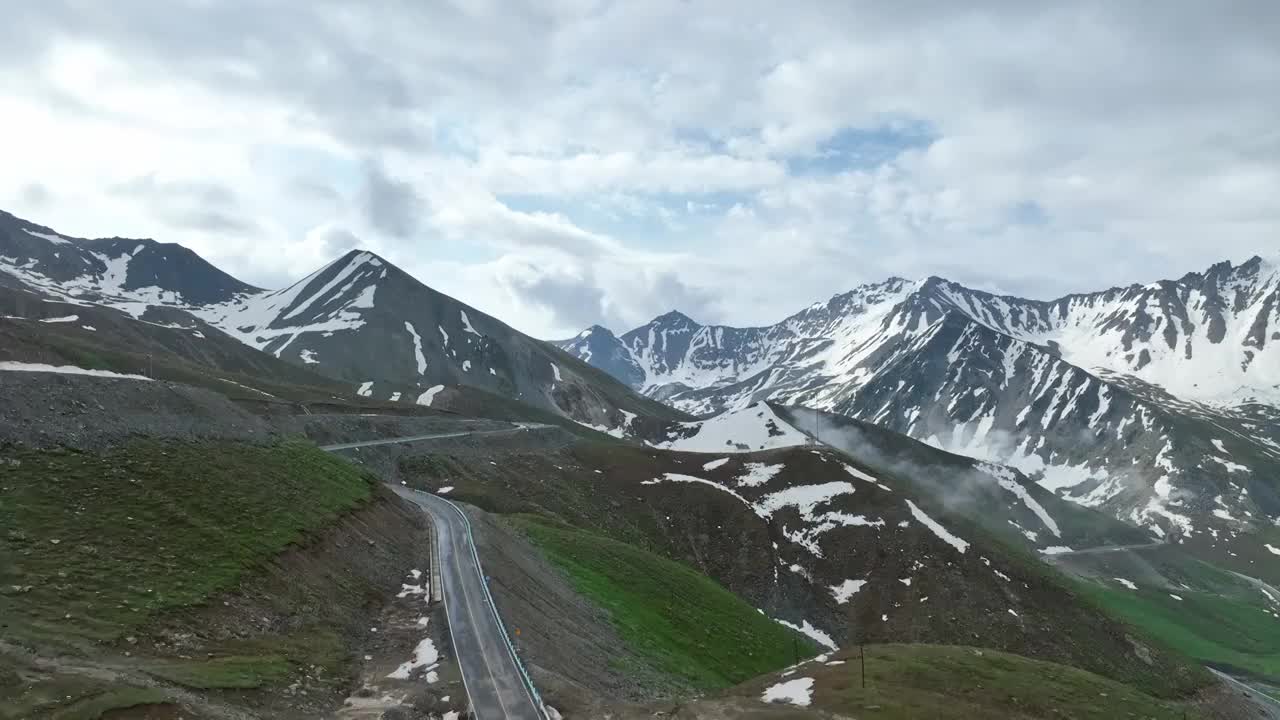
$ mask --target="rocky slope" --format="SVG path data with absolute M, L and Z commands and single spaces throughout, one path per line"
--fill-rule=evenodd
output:
M 835 451 L 802 444 L 748 452 L 691 452 L 609 444 L 579 443 L 557 451 L 401 456 L 398 477 L 412 487 L 447 492 L 451 498 L 499 513 L 536 513 L 682 561 L 716 580 L 768 616 L 796 628 L 826 647 L 890 641 L 973 644 L 1066 663 L 1170 692 L 1196 684 L 1195 674 L 1076 597 L 1068 585 L 1031 555 L 1051 543 L 1124 542 L 1139 533 L 1112 519 L 1085 511 L 1031 486 L 1027 479 L 959 464 L 935 466 L 939 484 L 972 490 L 976 504 L 948 503 L 942 496 L 920 491 L 930 480 Z M 748 411 L 767 435 L 770 421 L 783 436 L 803 436 L 775 410 L 761 407 Z M 734 440 L 759 438 L 744 418 Z M 1035 540 L 1008 522 L 1009 518 L 1037 536 Z M 920 446 L 923 453 L 942 455 L 938 450 Z M 990 523 L 975 517 L 975 512 L 988 514 Z
M 200 329 L 212 326 L 243 344 L 308 371 L 341 381 L 352 392 L 364 397 L 429 405 L 445 386 L 466 386 L 508 397 L 605 429 L 617 427 L 636 415 L 676 418 L 682 413 L 640 396 L 606 374 L 544 342 L 523 335 L 498 320 L 434 290 L 372 253 L 354 250 L 283 290 L 265 291 L 235 280 L 183 247 L 146 240 L 85 240 L 63 236 L 50 229 L 0 212 L 0 281 L 7 290 L 65 304 L 71 316 L 77 307 L 113 308 L 138 321 Z M 15 301 L 15 316 L 26 319 Z
M 1270 526 L 1280 515 L 1280 497 L 1273 478 L 1280 463 L 1279 356 L 1275 308 L 1280 299 L 1280 270 L 1257 257 L 1238 267 L 1225 263 L 1181 279 L 1044 302 L 993 296 L 936 278 L 918 282 L 895 279 L 859 288 L 812 306 L 775 325 L 757 328 L 704 326 L 675 311 L 619 337 L 602 328 L 591 328 L 560 346 L 655 398 L 698 415 L 742 408 L 762 398 L 827 410 L 884 426 L 949 450 L 1019 467 L 1048 488 L 1166 536 L 1208 533 L 1213 539 Z

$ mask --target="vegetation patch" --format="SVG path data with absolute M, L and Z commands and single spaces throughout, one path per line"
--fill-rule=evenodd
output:
M 118 688 L 105 691 L 82 699 L 53 713 L 51 717 L 55 720 L 96 720 L 108 712 L 164 703 L 169 699 L 165 692 L 152 688 Z
M 860 659 L 856 648 L 837 657 L 845 662 L 836 666 L 810 662 L 797 670 L 792 677 L 815 677 L 814 706 L 857 717 L 871 716 L 885 720 L 943 717 L 961 720 L 992 720 L 1034 718 L 1074 718 L 1078 720 L 1107 720 L 1130 717 L 1158 720 L 1196 719 L 1201 715 L 1187 705 L 1159 700 L 1134 688 L 1077 668 L 987 649 L 954 646 L 889 644 L 866 646 L 866 688 L 862 685 Z M 743 688 L 751 693 L 759 692 L 780 680 L 775 676 Z
M 1202 662 L 1228 670 L 1242 671 L 1280 682 L 1280 621 L 1258 606 L 1241 600 L 1203 592 L 1178 590 L 1176 600 L 1168 590 L 1139 585 L 1137 590 L 1087 583 L 1081 589 L 1112 614 L 1145 631 L 1169 646 Z
M 155 664 L 147 667 L 147 672 L 152 675 L 184 686 L 199 689 L 254 689 L 282 680 L 289 675 L 290 665 L 283 656 L 260 656 L 238 657 L 234 656 L 200 661 L 172 661 Z
M 217 592 L 233 589 L 244 575 L 371 498 L 374 480 L 360 470 L 305 443 L 287 442 L 265 447 L 246 444 L 136 441 L 101 454 L 66 451 L 6 451 L 0 461 L 0 564 L 0 617 L 5 618 L 5 635 L 48 641 L 74 637 L 98 640 L 114 640 L 162 611 L 195 605 Z
M 610 613 L 611 619 L 625 643 L 660 670 L 684 680 L 698 689 L 712 689 L 732 685 L 814 655 L 819 650 L 811 641 L 774 622 L 707 577 L 686 566 L 628 544 L 531 516 L 518 516 L 517 523 L 552 562 L 567 573 L 576 590 Z

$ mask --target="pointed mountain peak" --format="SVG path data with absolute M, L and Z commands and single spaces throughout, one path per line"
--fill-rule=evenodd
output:
M 376 267 L 392 265 L 388 261 L 371 251 L 357 248 L 351 250 L 336 260 L 333 264 L 337 264 L 346 265 L 354 262 L 360 264 L 368 264 Z
M 608 338 L 616 337 L 614 333 L 609 329 L 598 324 L 594 324 L 580 333 L 578 337 L 584 339 L 588 337 L 598 336 Z
M 675 327 L 698 326 L 699 324 L 691 318 L 677 310 L 672 310 L 653 319 L 652 324 L 667 327 Z

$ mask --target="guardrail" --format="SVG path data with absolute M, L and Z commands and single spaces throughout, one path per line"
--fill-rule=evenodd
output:
M 502 636 L 509 652 L 521 676 L 523 684 L 533 700 L 540 716 L 546 720 L 550 720 L 550 716 L 542 699 L 517 653 L 507 631 L 507 627 L 494 603 L 476 548 L 471 524 L 465 513 L 454 503 L 441 497 L 462 519 L 467 533 L 467 540 L 471 550 L 475 564 L 479 573 L 487 604 L 502 631 Z
M 442 586 L 442 574 L 440 568 L 440 553 L 436 530 L 433 523 L 429 534 L 429 560 L 430 564 L 428 586 L 429 602 L 434 603 L 444 601 Z M 425 517 L 430 521 L 430 516 L 424 513 Z

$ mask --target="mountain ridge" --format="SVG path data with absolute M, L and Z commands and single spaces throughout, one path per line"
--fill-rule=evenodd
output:
M 786 402 L 876 423 L 947 450 L 1017 467 L 1057 492 L 1164 536 L 1210 533 L 1215 540 L 1280 517 L 1280 497 L 1266 476 L 1280 464 L 1280 426 L 1273 397 L 1280 397 L 1280 361 L 1271 324 L 1280 295 L 1280 271 L 1259 256 L 1240 265 L 1225 262 L 1183 278 L 1037 302 L 972 290 L 935 276 L 915 281 L 896 278 L 855 288 L 808 307 L 771 326 L 748 328 L 699 324 L 678 313 L 668 313 L 619 336 L 595 327 L 559 344 L 650 396 L 699 416 L 741 408 L 761 400 Z M 1267 392 L 1233 394 L 1234 403 L 1212 402 L 1243 379 Z M 1238 365 L 1222 361 L 1223 354 L 1235 351 Z M 1187 397 L 1201 382 L 1211 386 Z
M 638 395 L 614 379 L 545 342 L 527 336 L 482 311 L 439 292 L 368 250 L 352 250 L 281 290 L 264 290 L 235 279 L 187 248 L 143 240 L 89 240 L 72 238 L 6 213 L 0 216 L 0 278 L 40 297 L 73 305 L 111 307 L 145 323 L 162 309 L 169 318 L 187 316 L 191 324 L 208 323 L 256 350 L 348 384 L 353 395 L 430 405 L 441 388 L 452 385 L 473 387 L 555 412 L 595 428 L 613 429 L 639 414 L 677 420 L 684 414 Z

